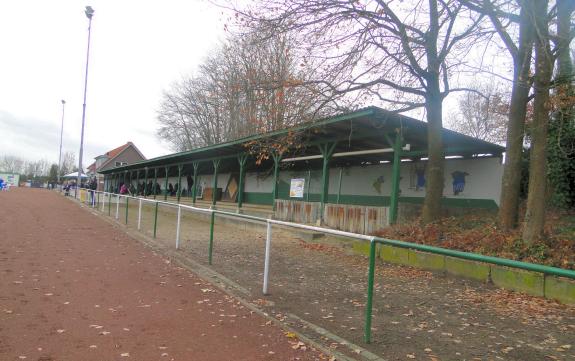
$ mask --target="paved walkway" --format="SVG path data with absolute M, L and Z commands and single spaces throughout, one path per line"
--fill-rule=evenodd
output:
M 0 194 L 0 360 L 284 360 L 320 360 L 328 358 L 300 343 L 265 319 L 247 309 L 236 300 L 132 239 L 123 232 L 58 195 L 44 190 L 14 189 Z

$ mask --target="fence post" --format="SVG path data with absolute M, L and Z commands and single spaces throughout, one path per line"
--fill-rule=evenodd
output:
M 180 237 L 180 230 L 181 212 L 181 206 L 178 206 L 177 220 L 176 237 L 176 249 L 179 249 Z
M 139 231 L 141 228 L 141 221 L 142 205 L 142 199 L 139 199 L 138 217 L 138 225 L 137 227 Z
M 108 216 L 112 215 L 111 214 L 111 199 L 112 195 L 113 194 L 109 193 L 108 206 Z
M 370 242 L 369 266 L 368 275 L 368 282 L 367 297 L 365 313 L 365 320 L 364 341 L 369 344 L 371 340 L 371 332 L 372 310 L 373 290 L 374 284 L 375 262 L 376 247 L 375 238 L 372 238 Z
M 215 217 L 215 213 L 213 209 L 211 212 L 210 232 L 209 247 L 208 257 L 209 265 L 212 265 L 212 261 L 213 243 L 214 227 Z
M 268 219 L 267 225 L 266 244 L 265 253 L 264 270 L 263 289 L 263 293 L 264 295 L 268 295 L 269 273 L 270 254 L 271 248 L 271 246 L 272 224 L 271 224 Z
M 104 213 L 105 209 L 105 194 L 101 194 L 103 195 L 102 200 L 102 213 Z
M 157 224 L 158 206 L 158 202 L 156 202 L 155 207 L 154 223 L 153 236 L 155 238 L 156 238 L 157 228 Z
M 116 209 L 116 213 L 115 217 L 117 221 L 119 218 L 119 207 L 120 199 L 120 195 L 117 195 Z
M 126 205 L 125 216 L 125 223 L 127 226 L 128 222 L 128 214 L 129 202 L 129 198 L 130 197 L 126 196 L 126 203 L 125 207 Z

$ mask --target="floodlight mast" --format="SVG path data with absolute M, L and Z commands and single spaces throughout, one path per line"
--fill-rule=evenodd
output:
M 85 123 L 86 102 L 87 86 L 88 75 L 89 61 L 90 45 L 91 31 L 91 27 L 92 19 L 94 12 L 93 8 L 90 6 L 86 6 L 85 11 L 85 16 L 89 19 L 88 36 L 88 40 L 86 60 L 84 89 L 83 106 L 82 118 L 81 135 L 79 158 L 78 174 L 77 179 L 75 196 L 77 197 L 77 190 L 81 183 L 82 170 L 83 152 L 84 131 Z
M 63 129 L 64 121 L 65 105 L 66 101 L 62 99 L 61 101 L 62 105 L 62 109 L 61 130 L 60 139 L 59 156 L 59 160 L 57 174 L 57 182 L 59 186 L 60 184 L 61 162 L 62 154 L 62 149 Z

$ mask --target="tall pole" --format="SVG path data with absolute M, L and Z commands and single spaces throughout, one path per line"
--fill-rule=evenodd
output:
M 59 159 L 57 177 L 57 183 L 60 184 L 61 163 L 62 149 L 63 129 L 64 120 L 65 106 L 65 100 L 61 100 L 62 106 L 62 110 L 61 129 L 60 140 L 59 155 Z
M 86 102 L 87 86 L 88 75 L 89 55 L 90 46 L 91 28 L 91 24 L 94 11 L 90 6 L 86 6 L 85 13 L 89 20 L 88 35 L 88 41 L 86 61 L 85 74 L 84 94 L 83 101 L 82 125 L 81 128 L 81 137 L 79 157 L 78 175 L 77 180 L 76 188 L 78 189 L 81 183 L 82 166 L 84 133 L 85 119 Z

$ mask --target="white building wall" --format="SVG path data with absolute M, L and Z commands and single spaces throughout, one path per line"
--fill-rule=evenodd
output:
M 448 198 L 477 199 L 492 199 L 499 205 L 503 167 L 499 158 L 475 158 L 471 159 L 446 159 L 444 178 L 444 196 Z M 344 168 L 342 177 L 341 194 L 371 196 L 389 196 L 391 191 L 392 163 L 375 165 L 359 166 Z M 408 197 L 425 197 L 425 188 L 417 189 L 417 177 L 416 173 L 418 169 L 424 171 L 426 164 L 425 160 L 417 162 L 402 162 L 400 170 L 400 184 L 401 196 Z M 259 177 L 257 173 L 247 173 L 246 178 L 245 192 L 272 192 L 273 176 Z M 465 172 L 465 185 L 463 191 L 456 195 L 454 194 L 452 172 Z M 307 171 L 280 171 L 280 180 L 289 184 L 292 178 L 305 178 L 307 183 L 308 175 Z M 329 194 L 337 194 L 339 184 L 339 168 L 330 168 Z M 316 170 L 311 172 L 311 184 L 310 193 L 321 193 L 321 171 Z M 226 185 L 218 179 L 223 189 Z M 304 191 L 307 192 L 308 183 Z

